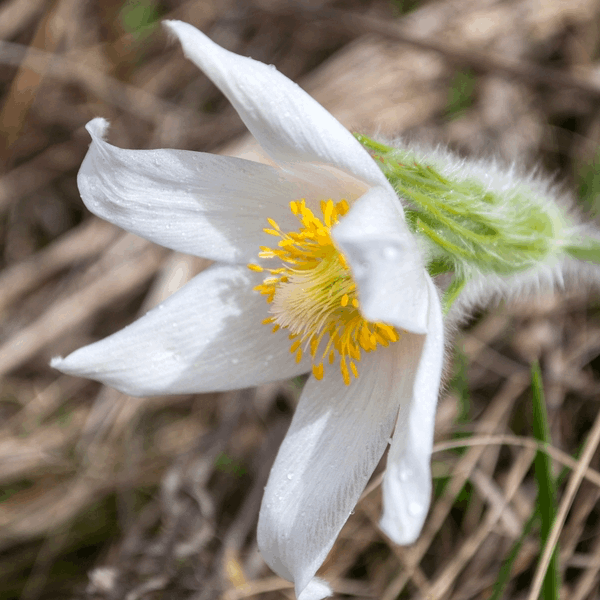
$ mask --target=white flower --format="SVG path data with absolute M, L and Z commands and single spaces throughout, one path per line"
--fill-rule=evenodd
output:
M 430 461 L 435 411 L 443 358 L 443 325 L 439 297 L 405 221 L 400 201 L 376 164 L 349 132 L 317 102 L 272 67 L 226 51 L 188 24 L 171 20 L 166 26 L 180 39 L 185 53 L 222 90 L 276 166 L 209 154 L 172 150 L 123 150 L 102 140 L 108 123 L 98 118 L 87 125 L 93 142 L 79 172 L 78 185 L 86 206 L 99 216 L 161 245 L 218 261 L 158 307 L 120 332 L 51 363 L 65 373 L 96 379 L 131 395 L 203 392 L 243 388 L 312 371 L 270 475 L 259 516 L 258 539 L 263 556 L 277 574 L 295 583 L 296 594 L 304 600 L 329 596 L 329 587 L 314 577 L 393 435 L 383 487 L 383 531 L 397 543 L 411 543 L 420 532 L 430 499 Z

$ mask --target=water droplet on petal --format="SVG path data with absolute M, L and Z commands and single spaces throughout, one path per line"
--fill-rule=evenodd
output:
M 421 504 L 415 501 L 413 501 L 409 503 L 408 509 L 409 513 L 413 516 L 416 516 L 422 513 L 423 508 Z
M 287 479 L 289 480 L 293 479 L 293 475 L 292 473 L 288 473 L 287 475 Z
M 400 480 L 404 482 L 408 480 L 411 477 L 412 473 L 409 469 L 404 468 L 400 470 L 399 476 Z
M 383 247 L 382 252 L 382 258 L 388 261 L 392 261 L 397 259 L 400 253 L 399 248 L 393 245 L 388 245 Z

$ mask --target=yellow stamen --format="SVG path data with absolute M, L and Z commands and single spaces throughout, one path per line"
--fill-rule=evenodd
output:
M 320 365 L 315 365 L 313 364 L 312 370 L 314 375 L 316 379 L 321 380 L 323 376 L 324 372 L 324 367 L 322 363 L 318 364 Z
M 355 361 L 360 362 L 361 350 L 369 352 L 398 340 L 400 336 L 395 328 L 386 324 L 366 321 L 360 312 L 356 285 L 346 258 L 336 247 L 331 236 L 331 229 L 350 208 L 346 199 L 335 203 L 331 199 L 320 201 L 321 218 L 315 215 L 304 199 L 290 202 L 290 210 L 300 223 L 299 231 L 284 233 L 274 219 L 268 219 L 269 226 L 263 232 L 280 238 L 276 248 L 260 246 L 259 258 L 279 260 L 273 269 L 250 263 L 247 268 L 259 272 L 265 271 L 270 275 L 253 289 L 263 294 L 270 305 L 271 316 L 263 320 L 263 324 L 270 324 L 274 332 L 281 328 L 289 329 L 290 350 L 299 364 L 304 352 L 310 350 L 313 374 L 317 380 L 323 379 L 325 358 L 331 366 L 338 355 L 340 360 L 340 370 L 345 384 L 350 385 L 352 375 L 357 379 L 359 375 Z

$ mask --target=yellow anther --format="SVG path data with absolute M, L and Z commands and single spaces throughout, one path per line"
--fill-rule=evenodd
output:
M 324 375 L 324 359 L 332 366 L 337 353 L 340 359 L 340 371 L 346 386 L 351 383 L 351 374 L 358 379 L 357 363 L 361 359 L 361 349 L 370 353 L 380 345 L 386 346 L 399 338 L 398 332 L 391 326 L 381 323 L 370 323 L 360 314 L 356 286 L 346 259 L 336 246 L 331 236 L 331 229 L 350 208 L 345 199 L 336 203 L 330 199 L 320 202 L 321 217 L 317 217 L 305 199 L 290 202 L 290 209 L 302 226 L 295 232 L 283 232 L 275 220 L 267 219 L 270 226 L 263 231 L 279 238 L 276 248 L 261 246 L 259 257 L 278 260 L 279 264 L 267 269 L 259 265 L 249 263 L 248 268 L 257 272 L 267 271 L 270 275 L 254 289 L 262 294 L 271 305 L 271 316 L 262 321 L 276 331 L 282 327 L 288 328 L 291 343 L 290 351 L 300 363 L 304 349 L 310 349 L 313 374 L 319 381 Z
M 379 322 L 378 326 L 380 329 L 382 334 L 388 339 L 393 342 L 397 341 L 400 338 L 394 328 L 388 325 Z
M 321 380 L 323 377 L 324 371 L 324 367 L 322 363 L 318 365 L 313 364 L 312 369 L 314 375 L 316 379 Z

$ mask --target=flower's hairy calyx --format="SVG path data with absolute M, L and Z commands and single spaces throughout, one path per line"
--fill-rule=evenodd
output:
M 474 177 L 459 176 L 455 174 L 443 175 L 440 162 L 420 155 L 409 149 L 397 149 L 375 141 L 363 135 L 355 135 L 357 139 L 367 148 L 395 190 L 409 205 L 405 212 L 409 224 L 415 233 L 428 240 L 433 260 L 428 269 L 433 276 L 440 271 L 453 271 L 460 277 L 467 278 L 474 273 L 495 273 L 501 275 L 509 275 L 527 270 L 561 252 L 569 235 L 570 227 L 569 219 L 565 211 L 538 194 L 527 179 L 517 179 L 512 172 L 507 172 L 504 189 L 495 189 Z
M 339 355 L 341 373 L 347 386 L 351 382 L 351 374 L 358 378 L 357 362 L 361 359 L 361 350 L 369 352 L 399 339 L 399 334 L 393 326 L 365 321 L 359 310 L 359 301 L 355 282 L 345 257 L 336 247 L 331 236 L 331 229 L 349 209 L 346 199 L 335 203 L 330 199 L 320 203 L 322 218 L 317 217 L 303 200 L 290 202 L 290 209 L 302 225 L 297 232 L 283 232 L 273 219 L 268 219 L 270 227 L 263 231 L 280 239 L 276 248 L 261 247 L 259 258 L 279 260 L 277 268 L 267 268 L 257 264 L 249 264 L 248 268 L 254 271 L 270 273 L 255 289 L 263 294 L 271 305 L 271 315 L 262 323 L 271 325 L 274 332 L 283 327 L 290 331 L 289 337 L 292 342 L 290 350 L 295 356 L 299 363 L 305 350 L 310 352 L 313 373 L 317 379 L 323 378 L 325 361 L 332 364 Z

